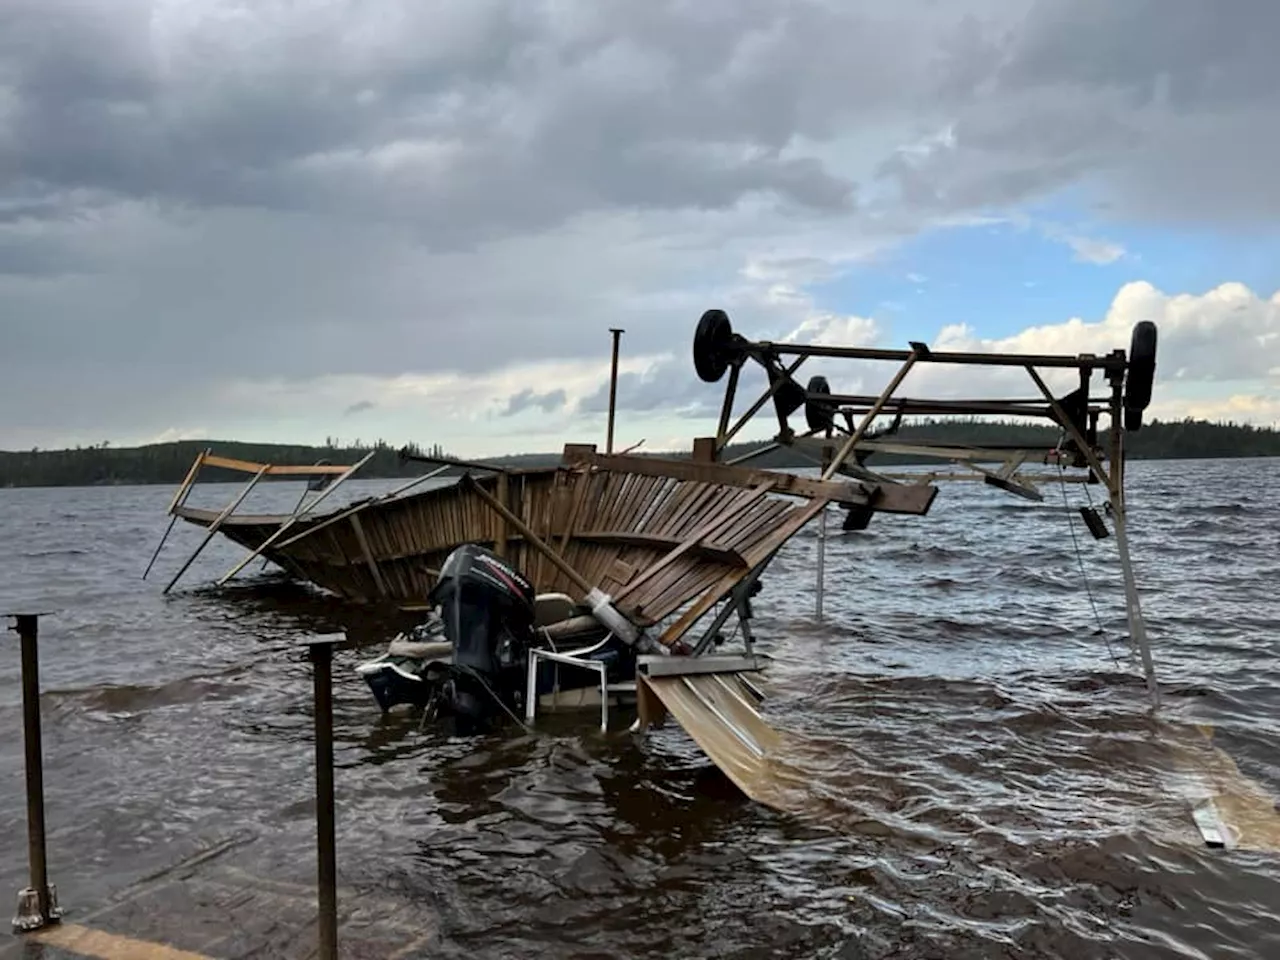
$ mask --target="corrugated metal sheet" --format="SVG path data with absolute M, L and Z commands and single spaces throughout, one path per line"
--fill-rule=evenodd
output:
M 654 677 L 638 676 L 637 686 L 642 714 L 646 723 L 658 723 L 665 712 L 673 716 L 709 758 L 751 799 L 777 809 L 795 812 L 808 806 L 797 786 L 795 772 L 780 755 L 787 744 L 783 734 L 768 724 L 755 709 L 752 697 L 735 674 L 710 674 Z

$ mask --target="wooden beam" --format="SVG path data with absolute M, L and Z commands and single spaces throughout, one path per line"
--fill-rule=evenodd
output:
M 527 543 L 545 557 L 584 593 L 589 594 L 594 589 L 593 585 L 571 566 L 555 551 L 533 532 L 531 528 L 505 505 L 501 503 L 470 476 L 466 474 L 460 482 L 467 485 L 476 495 L 501 516 L 518 532 L 522 535 Z
M 261 465 L 253 477 L 241 491 L 239 495 L 222 510 L 210 525 L 203 540 L 166 586 L 162 592 L 167 594 L 207 545 L 225 520 L 248 495 L 268 469 L 267 465 Z
M 358 514 L 352 513 L 349 519 L 369 570 L 382 597 L 388 596 L 388 591 L 366 536 Z
M 414 479 L 382 495 L 364 500 L 335 515 L 306 528 L 301 532 L 276 544 L 277 550 L 283 550 L 294 543 L 315 533 L 354 514 L 361 512 L 370 506 L 391 500 L 412 488 L 437 476 L 447 470 L 448 466 L 441 466 L 436 469 Z M 275 522 L 284 523 L 288 518 L 278 518 Z
M 495 514 L 496 534 L 494 540 L 496 554 L 503 559 L 507 558 L 509 530 L 506 520 L 499 514 Z M 509 474 L 504 472 L 497 475 L 496 484 L 496 499 L 505 506 L 509 504 L 510 499 L 509 488 Z
M 179 488 L 174 494 L 167 511 L 170 516 L 170 520 L 166 529 L 142 575 L 142 580 L 146 579 L 164 545 L 172 531 L 178 517 L 176 511 L 186 501 L 200 468 L 211 451 L 206 449 L 196 458 Z
M 349 469 L 346 465 L 276 465 L 260 463 L 210 454 L 204 457 L 203 466 L 214 467 L 243 472 L 255 473 L 265 468 L 264 472 L 268 475 L 323 475 L 328 474 L 339 475 Z
M 626 531 L 586 531 L 572 534 L 572 539 L 585 542 L 663 550 L 671 550 L 680 545 L 680 541 L 654 534 Z M 717 543 L 703 542 L 693 547 L 694 551 L 707 559 L 735 566 L 746 566 L 746 561 L 737 551 Z
M 347 479 L 374 456 L 375 451 L 371 450 L 357 463 L 349 467 L 341 468 L 341 476 L 300 511 L 296 512 L 256 549 L 252 553 L 237 564 L 221 578 L 217 581 L 217 585 L 222 586 L 255 558 L 278 540 L 282 534 L 315 508 Z
M 657 640 L 668 648 L 678 640 L 745 576 L 739 571 L 733 571 L 717 582 L 709 589 L 673 623 L 669 625 Z M 797 532 L 828 505 L 828 500 L 816 499 L 788 519 L 780 531 L 774 531 L 770 536 L 775 541 L 774 550 Z
M 857 484 L 839 481 L 810 479 L 787 473 L 732 466 L 720 463 L 709 464 L 690 461 L 618 455 L 608 456 L 596 453 L 594 445 L 569 444 L 565 446 L 564 457 L 566 464 L 650 476 L 664 476 L 681 480 L 748 488 L 767 483 L 773 493 L 814 499 L 819 498 L 843 505 L 868 505 L 878 512 L 923 515 L 927 513 L 937 493 L 937 488 L 918 485 L 892 484 Z
M 766 482 L 755 486 L 745 497 L 736 497 L 735 501 L 722 507 L 659 560 L 646 568 L 641 574 L 616 595 L 615 602 L 621 603 L 625 597 L 632 595 L 642 585 L 683 555 L 691 550 L 705 538 L 710 536 L 769 492 L 769 486 Z
M 902 381 L 911 370 L 918 358 L 917 352 L 914 348 L 911 353 L 877 400 L 867 412 L 857 427 L 821 474 L 823 480 L 829 480 L 839 469 L 865 434 L 871 423 L 890 399 Z

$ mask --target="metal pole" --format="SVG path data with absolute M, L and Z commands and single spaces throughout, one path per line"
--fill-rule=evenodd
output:
M 1119 506 L 1113 506 L 1113 522 L 1118 550 L 1122 566 L 1127 603 L 1130 633 L 1140 652 L 1144 667 L 1145 677 L 1153 708 L 1159 708 L 1161 701 L 1139 596 L 1127 539 L 1126 510 L 1122 498 Z
M 620 337 L 624 330 L 617 328 L 609 328 L 612 336 L 612 350 L 611 373 L 606 446 L 606 454 L 612 454 L 613 450 L 614 428 L 615 419 Z
M 337 960 L 336 858 L 333 747 L 332 692 L 332 658 L 333 640 L 309 643 L 309 656 L 313 669 L 313 704 L 315 733 L 316 805 L 319 900 L 318 933 L 320 960 Z
M 61 912 L 57 907 L 49 885 L 47 871 L 42 758 L 41 719 L 39 697 L 38 660 L 38 615 L 20 613 L 16 618 L 16 630 L 20 636 L 28 832 L 30 887 L 20 893 L 18 912 L 13 921 L 15 932 L 28 932 L 59 921 Z
M 824 618 L 825 555 L 825 548 L 827 536 L 827 520 L 828 508 L 824 505 L 819 517 L 817 571 L 816 569 L 816 618 L 818 622 L 822 622 Z M 832 447 L 823 445 L 822 467 L 824 474 L 830 464 L 833 453 Z
M 822 622 L 824 618 L 825 547 L 827 536 L 826 530 L 827 520 L 827 510 L 824 506 L 819 519 L 816 597 L 816 616 L 818 621 Z

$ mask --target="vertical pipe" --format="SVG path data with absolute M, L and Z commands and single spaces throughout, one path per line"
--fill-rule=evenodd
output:
M 824 616 L 825 549 L 826 540 L 827 510 L 824 506 L 819 519 L 816 599 L 816 615 L 819 622 L 823 622 Z
M 620 337 L 624 330 L 617 328 L 609 328 L 612 336 L 612 348 L 611 371 L 606 446 L 606 454 L 613 454 L 614 427 L 615 419 Z
M 825 548 L 827 536 L 827 508 L 824 504 L 819 516 L 818 545 L 818 551 L 816 577 L 816 619 L 821 623 L 824 618 L 825 556 Z M 833 452 L 831 446 L 823 446 L 822 468 L 824 475 L 830 464 Z
M 41 926 L 53 921 L 47 872 L 45 815 L 44 806 L 41 723 L 38 670 L 38 617 L 34 615 L 18 615 L 15 620 L 21 646 L 21 676 L 23 708 L 30 884 L 36 895 Z
M 337 960 L 336 867 L 333 752 L 332 691 L 332 642 L 324 641 L 309 644 L 309 655 L 313 668 L 313 704 L 315 733 L 316 805 L 319 900 L 318 933 L 320 960 Z

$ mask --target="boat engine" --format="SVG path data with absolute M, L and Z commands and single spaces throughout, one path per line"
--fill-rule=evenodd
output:
M 439 607 L 445 635 L 453 646 L 452 669 L 438 693 L 437 710 L 453 715 L 461 726 L 484 729 L 510 715 L 519 718 L 525 686 L 528 649 L 534 641 L 535 589 L 526 577 L 490 551 L 476 544 L 462 544 L 447 557 L 428 600 Z

